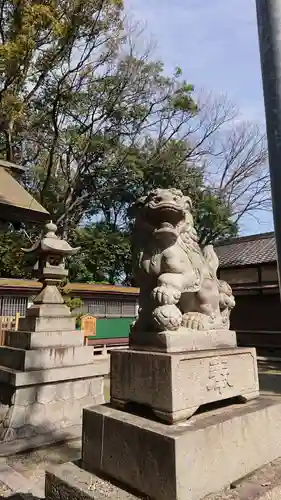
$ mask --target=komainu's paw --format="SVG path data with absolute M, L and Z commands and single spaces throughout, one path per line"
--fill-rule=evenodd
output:
M 155 288 L 152 292 L 152 298 L 160 305 L 173 305 L 177 303 L 180 298 L 181 294 L 181 292 L 177 289 L 164 286 L 160 286 Z
M 179 309 L 174 305 L 163 305 L 157 307 L 153 312 L 153 322 L 158 331 L 170 330 L 173 331 L 177 330 L 181 326 L 182 320 L 182 315 Z
M 210 329 L 210 321 L 212 319 L 205 315 L 198 313 L 187 313 L 183 315 L 182 322 L 182 326 L 195 330 L 203 330 Z

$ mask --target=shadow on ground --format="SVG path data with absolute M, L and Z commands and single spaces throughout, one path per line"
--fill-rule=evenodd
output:
M 258 367 L 259 371 L 259 376 L 260 390 L 262 393 L 269 394 L 281 395 L 281 363 L 274 361 L 267 361 L 265 362 L 260 362 Z
M 280 374 L 273 374 L 261 373 L 259 374 L 260 390 L 263 393 L 267 393 L 279 395 L 281 396 L 281 372 L 280 370 Z
M 4 496 L 6 497 L 0 496 L 0 499 L 6 499 L 8 498 L 10 500 L 42 500 L 42 498 L 40 497 L 34 496 L 33 494 L 29 493 L 15 493 L 17 494 L 12 494 L 9 496 Z

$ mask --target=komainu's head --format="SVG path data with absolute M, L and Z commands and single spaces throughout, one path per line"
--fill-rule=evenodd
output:
M 180 190 L 172 188 L 170 189 L 163 189 L 159 188 L 150 192 L 147 196 L 142 198 L 136 203 L 137 211 L 137 218 L 139 217 L 150 226 L 152 231 L 160 235 L 163 234 L 179 232 L 180 227 L 189 222 L 193 224 L 191 213 L 192 204 L 191 200 L 188 196 L 184 196 Z

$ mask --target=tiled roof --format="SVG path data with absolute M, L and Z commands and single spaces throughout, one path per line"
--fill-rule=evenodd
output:
M 64 290 L 66 293 L 77 292 L 93 292 L 110 293 L 132 295 L 139 295 L 139 289 L 134 287 L 100 284 L 74 283 L 69 283 L 64 286 Z M 0 288 L 12 288 L 40 289 L 42 286 L 40 282 L 33 280 L 16 279 L 8 278 L 0 278 Z
M 33 280 L 18 279 L 10 278 L 0 278 L 0 288 L 10 287 L 21 288 L 31 288 L 40 289 L 43 285 L 37 281 Z
M 276 260 L 276 250 L 274 232 L 266 233 L 238 238 L 226 241 L 216 246 L 216 251 L 219 258 L 221 268 L 252 265 L 275 262 Z

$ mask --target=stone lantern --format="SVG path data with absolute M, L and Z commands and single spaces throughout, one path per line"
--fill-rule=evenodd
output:
M 36 315 L 40 312 L 39 316 L 61 316 L 70 315 L 70 310 L 65 304 L 62 296 L 57 286 L 68 276 L 68 272 L 65 266 L 65 258 L 76 254 L 80 248 L 72 248 L 66 240 L 62 240 L 56 235 L 57 227 L 54 223 L 50 222 L 45 225 L 43 237 L 36 242 L 30 249 L 21 249 L 26 253 L 35 255 L 39 258 L 35 267 L 36 273 L 43 287 L 39 294 L 37 295 L 28 311 L 28 316 Z
M 102 355 L 97 361 L 93 358 L 92 346 L 84 345 L 84 332 L 75 330 L 75 317 L 71 315 L 69 308 L 65 305 L 58 286 L 68 274 L 64 264 L 65 258 L 75 254 L 80 249 L 71 247 L 66 241 L 59 238 L 56 234 L 57 226 L 51 222 L 46 224 L 43 236 L 29 249 L 24 252 L 37 256 L 36 272 L 43 286 L 32 306 L 27 309 L 26 316 L 19 319 L 18 331 L 7 331 L 5 337 L 5 345 L 0 347 L 0 407 L 4 408 L 5 414 L 0 423 L 0 456 L 4 456 L 28 449 L 76 438 L 81 435 L 82 413 L 84 408 L 104 402 L 103 381 L 104 375 L 109 373 L 109 358 Z

